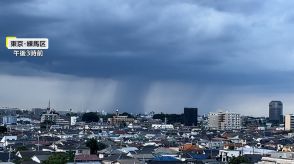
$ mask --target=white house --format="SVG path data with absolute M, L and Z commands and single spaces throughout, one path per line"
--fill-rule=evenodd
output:
M 174 129 L 174 126 L 170 124 L 152 124 L 152 128 L 155 129 Z
M 11 143 L 15 143 L 13 142 L 17 140 L 17 136 L 5 136 L 1 139 L 0 143 L 1 142 L 4 147 L 5 147 Z

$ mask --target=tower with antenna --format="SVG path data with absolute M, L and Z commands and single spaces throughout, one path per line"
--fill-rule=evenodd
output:
M 165 119 L 164 124 L 167 125 L 167 118 L 165 114 Z
M 116 116 L 119 116 L 119 111 L 120 110 L 116 109 Z
M 51 106 L 50 102 L 50 98 L 49 101 L 47 109 L 47 111 L 48 115 L 51 111 L 51 107 L 50 104 Z

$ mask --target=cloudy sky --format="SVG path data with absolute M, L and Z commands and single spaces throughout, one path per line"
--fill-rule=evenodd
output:
M 247 115 L 268 115 L 268 103 L 272 100 L 281 100 L 284 104 L 284 113 L 293 113 L 294 105 L 294 32 L 294 1 L 270 0 L 265 1 L 247 0 L 197 0 L 96 0 L 47 0 L 0 0 L 0 92 L 0 106 L 19 107 L 19 108 L 46 107 L 50 98 L 55 109 L 64 110 L 71 108 L 76 111 L 90 111 L 103 110 L 111 112 L 117 109 L 135 113 L 153 111 L 157 112 L 182 113 L 184 107 L 198 107 L 201 114 L 213 111 L 227 110 L 241 113 Z M 49 38 L 49 48 L 43 57 L 17 57 L 5 47 L 5 36 L 30 37 L 44 37 Z

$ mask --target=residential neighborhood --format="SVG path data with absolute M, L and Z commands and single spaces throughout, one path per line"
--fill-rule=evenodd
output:
M 122 111 L 121 114 L 117 108 L 113 113 L 99 112 L 77 113 L 70 110 L 66 111 L 56 111 L 51 107 L 49 102 L 48 107 L 44 109 L 20 110 L 21 109 L 1 108 L 0 112 L 2 116 L 1 137 L 0 145 L 1 145 L 0 159 L 1 163 L 32 164 L 36 163 L 97 164 L 192 164 L 245 163 L 293 163 L 294 157 L 294 130 L 285 130 L 284 124 L 272 124 L 268 118 L 262 117 L 242 116 L 239 114 L 227 112 L 210 113 L 200 116 L 198 114 L 198 108 L 184 108 L 183 114 L 168 114 L 151 112 L 146 114 L 141 114 L 133 115 Z

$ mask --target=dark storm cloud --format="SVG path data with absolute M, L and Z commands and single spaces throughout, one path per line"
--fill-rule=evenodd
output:
M 292 22 L 294 13 L 285 9 L 293 8 L 293 3 L 287 2 L 276 5 L 274 1 L 236 1 L 230 0 L 224 1 L 210 0 L 190 1 L 192 0 L 176 1 L 165 0 L 161 1 L 139 1 L 125 0 L 113 1 L 109 0 L 93 1 L 53 1 L 29 0 L 19 1 L 0 1 L 0 9 L 1 22 L 0 26 L 1 38 L 0 73 L 21 76 L 41 76 L 49 74 L 58 74 L 76 76 L 81 78 L 108 79 L 119 81 L 113 101 L 124 109 L 130 111 L 134 109 L 143 110 L 147 97 L 158 92 L 152 90 L 156 82 L 175 82 L 190 86 L 197 85 L 193 90 L 208 87 L 216 88 L 216 92 L 225 92 L 223 88 L 230 87 L 253 87 L 261 92 L 286 91 L 293 81 L 292 75 L 294 70 L 291 62 L 294 58 L 292 45 L 294 36 L 288 32 L 293 28 Z M 50 43 L 49 50 L 45 51 L 45 56 L 41 58 L 21 58 L 15 57 L 4 46 L 5 35 L 11 35 L 19 37 L 48 37 Z
M 21 36 L 26 35 L 32 36 L 42 32 L 46 34 L 51 30 L 60 31 L 59 35 L 50 38 L 50 50 L 48 50 L 48 58 L 39 60 L 24 59 L 32 63 L 36 62 L 43 66 L 46 61 L 44 68 L 50 71 L 71 74 L 75 74 L 81 76 L 117 76 L 128 74 L 132 75 L 141 72 L 141 74 L 157 78 L 158 76 L 167 77 L 178 76 L 186 66 L 175 58 L 184 55 L 192 55 L 192 58 L 188 61 L 192 61 L 194 65 L 207 66 L 221 63 L 222 58 L 211 54 L 214 53 L 204 46 L 208 43 L 215 44 L 215 49 L 219 49 L 228 41 L 234 38 L 231 36 L 221 36 L 216 40 L 197 36 L 195 39 L 188 36 L 185 31 L 187 27 L 179 24 L 173 24 L 171 19 L 163 20 L 157 19 L 156 11 L 158 13 L 160 9 L 155 7 L 155 9 L 150 8 L 155 14 L 148 11 L 141 16 L 131 19 L 121 20 L 115 16 L 111 16 L 111 13 L 103 15 L 102 11 L 92 12 L 99 16 L 93 17 L 93 21 L 76 20 L 72 18 L 63 22 L 57 22 L 59 18 L 47 16 L 37 16 L 21 15 L 24 13 L 6 13 L 11 15 L 11 19 L 5 19 L 3 30 L 8 29 L 7 35 L 12 33 L 16 35 L 22 33 Z M 81 47 L 86 47 L 76 51 L 76 43 L 72 44 L 72 39 Z M 17 33 L 18 29 L 18 24 L 22 25 L 22 31 Z M 54 62 L 58 63 L 60 67 L 49 64 Z M 49 28 L 52 23 L 56 23 L 52 30 Z M 73 64 L 74 68 L 68 66 Z M 69 28 L 64 30 L 62 27 Z M 153 23 L 152 17 L 155 18 Z M 67 34 L 69 30 L 70 34 Z
M 22 5 L 27 3 L 31 3 L 35 1 L 36 0 L 24 0 L 20 1 L 16 0 L 1 0 L 0 3 L 0 5 L 1 9 L 5 9 L 5 7 L 11 7 L 13 5 L 19 5 L 17 6 Z

